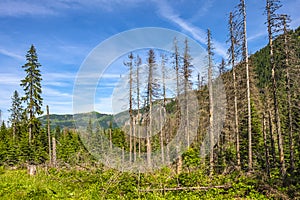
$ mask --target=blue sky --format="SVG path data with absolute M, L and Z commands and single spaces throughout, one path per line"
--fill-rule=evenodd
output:
M 15 89 L 22 95 L 22 88 L 18 85 L 25 74 L 21 67 L 25 62 L 25 55 L 31 44 L 35 44 L 39 58 L 39 61 L 42 65 L 41 70 L 43 77 L 43 89 L 44 107 L 49 104 L 51 113 L 72 113 L 72 103 L 73 87 L 77 72 L 90 51 L 103 41 L 112 36 L 121 32 L 136 28 L 149 27 L 159 27 L 171 29 L 184 33 L 198 42 L 205 48 L 205 30 L 210 27 L 212 33 L 216 56 L 225 57 L 228 46 L 226 42 L 228 34 L 227 27 L 228 15 L 237 3 L 237 0 L 180 0 L 176 1 L 160 0 L 30 0 L 0 0 L 0 107 L 3 114 L 3 119 L 7 119 L 9 114 L 6 110 L 10 107 L 12 94 Z M 253 53 L 267 44 L 267 35 L 265 23 L 266 16 L 262 15 L 265 5 L 265 1 L 253 1 L 247 0 L 247 21 L 249 52 Z M 290 14 L 292 20 L 291 27 L 296 29 L 300 24 L 300 0 L 282 0 L 283 6 L 278 12 Z M 102 91 L 97 102 L 97 110 L 101 112 L 111 112 L 108 107 L 111 100 L 111 91 L 115 85 L 111 84 L 106 91 Z M 118 79 L 119 75 L 115 73 L 109 73 L 105 76 L 114 79 Z

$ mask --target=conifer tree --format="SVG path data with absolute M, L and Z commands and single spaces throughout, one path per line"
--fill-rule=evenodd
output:
M 28 115 L 28 131 L 29 135 L 28 136 L 29 144 L 31 144 L 31 139 L 32 141 L 33 134 L 36 134 L 39 124 L 36 118 L 36 115 L 41 115 L 43 112 L 41 108 L 42 108 L 43 98 L 41 97 L 42 91 L 41 83 L 42 79 L 42 77 L 40 71 L 41 64 L 38 61 L 38 57 L 34 45 L 31 45 L 31 46 L 26 55 L 26 57 L 27 63 L 23 66 L 21 67 L 25 70 L 26 74 L 26 77 L 22 80 L 20 85 L 23 87 L 25 95 L 25 96 L 21 99 L 27 103 L 26 111 Z
M 21 98 L 19 97 L 19 93 L 15 90 L 13 95 L 11 99 L 12 99 L 12 103 L 11 108 L 7 111 L 11 112 L 11 114 L 9 120 L 11 124 L 13 133 L 13 140 L 15 140 L 17 134 L 18 134 L 20 123 L 22 119 L 22 115 L 23 109 Z

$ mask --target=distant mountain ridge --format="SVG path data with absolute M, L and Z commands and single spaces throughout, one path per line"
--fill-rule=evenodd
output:
M 89 121 L 92 117 L 97 119 L 96 122 L 98 122 L 100 126 L 101 127 L 105 129 L 109 127 L 110 122 L 113 121 L 113 115 L 108 114 L 104 114 L 94 111 L 93 112 L 76 114 L 76 116 L 75 114 L 76 120 L 80 121 L 85 124 L 88 124 Z M 53 129 L 58 126 L 61 128 L 65 128 L 74 129 L 75 127 L 75 122 L 74 115 L 72 114 L 50 114 L 49 116 L 51 129 Z M 47 115 L 45 115 L 38 118 L 41 122 L 43 126 L 47 126 Z

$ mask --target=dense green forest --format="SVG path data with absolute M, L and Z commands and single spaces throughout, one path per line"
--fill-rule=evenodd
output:
M 42 78 L 36 48 L 32 45 L 26 55 L 26 64 L 22 66 L 27 76 L 19 82 L 24 92 L 24 97 L 19 96 L 17 89 L 12 96 L 9 123 L 2 122 L 0 130 L 0 199 L 167 199 L 300 199 L 300 89 L 299 85 L 300 29 L 292 30 L 288 29 L 289 16 L 276 14 L 279 2 L 275 0 L 268 0 L 266 8 L 269 43 L 265 47 L 249 56 L 247 47 L 245 5 L 243 0 L 229 17 L 228 60 L 223 59 L 217 67 L 213 65 L 214 51 L 212 40 L 213 35 L 207 30 L 207 75 L 197 74 L 197 82 L 193 77 L 192 58 L 189 53 L 189 40 L 178 41 L 174 37 L 174 53 L 158 56 L 161 52 L 150 49 L 144 62 L 148 66 L 146 87 L 140 87 L 139 71 L 142 61 L 138 54 L 130 53 L 124 63 L 129 70 L 129 110 L 114 116 L 96 112 L 76 114 L 75 118 L 88 126 L 77 129 L 73 115 L 62 115 L 50 114 L 48 105 L 46 114 L 42 112 L 43 103 L 41 82 Z M 102 163 L 93 151 L 107 156 L 112 150 L 112 146 L 122 149 L 121 165 L 128 162 L 133 164 L 143 158 L 147 166 L 154 169 L 145 172 L 114 169 Z M 214 123 L 222 112 L 218 108 L 218 100 L 223 94 L 216 94 L 212 92 L 218 79 L 222 79 L 226 98 L 226 113 L 220 135 L 216 136 L 217 128 Z M 194 133 L 186 128 L 182 131 L 182 140 L 176 142 L 186 144 L 183 154 L 177 154 L 176 146 L 166 145 L 175 138 L 182 122 L 187 128 L 192 123 L 197 123 L 197 129 Z M 175 70 L 177 83 L 175 96 L 166 95 L 164 79 L 169 67 Z M 167 116 L 163 124 L 151 117 L 157 112 L 156 105 L 161 105 Z M 153 152 L 160 152 L 159 157 L 162 167 L 155 169 L 155 159 Z M 189 110 L 197 108 L 197 118 L 193 120 Z M 159 134 L 153 136 L 151 126 L 158 126 Z M 154 75 L 159 69 L 162 78 L 158 81 Z M 142 131 L 138 127 L 145 127 L 145 137 L 140 137 Z M 190 100 L 193 94 L 197 100 L 197 106 Z M 183 43 L 183 51 L 178 50 L 179 43 Z M 107 144 L 101 139 L 107 138 Z M 127 126 L 119 126 L 127 122 Z M 191 139 L 193 133 L 196 137 Z

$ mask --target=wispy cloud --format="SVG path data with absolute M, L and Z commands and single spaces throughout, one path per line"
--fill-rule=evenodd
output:
M 258 32 L 253 35 L 250 35 L 247 39 L 248 42 L 254 41 L 259 38 L 263 37 L 267 35 L 267 31 L 265 30 L 261 30 L 263 31 Z
M 25 1 L 15 0 L 10 0 L 6 1 L 1 1 L 0 4 L 0 15 L 5 16 L 13 16 L 32 15 L 51 15 L 56 13 L 50 8 L 45 5 L 46 4 L 41 3 L 37 4 L 37 3 L 33 1 L 29 1 L 23 0 Z
M 144 0 L 83 0 L 85 1 L 79 0 L 62 0 L 58 1 L 42 0 L 4 0 L 0 2 L 0 16 L 11 16 L 15 17 L 27 15 L 57 15 L 64 12 L 61 11 L 66 10 L 85 10 L 88 8 L 94 8 L 99 9 L 110 12 L 115 10 L 113 9 L 122 5 L 122 7 L 136 6 Z
M 204 16 L 206 13 L 207 15 L 207 13 L 213 5 L 215 1 L 216 0 L 205 0 L 201 2 L 201 6 L 202 5 L 198 11 L 191 19 L 191 21 L 195 21 L 200 17 Z
M 166 1 L 162 0 L 155 0 L 156 4 L 158 7 L 159 14 L 163 17 L 179 26 L 182 29 L 187 32 L 191 34 L 193 38 L 194 38 L 201 43 L 205 45 L 206 43 L 206 35 L 205 31 L 198 27 L 185 20 L 175 13 L 171 7 Z M 219 55 L 225 57 L 226 55 L 226 48 L 224 48 L 222 43 L 219 42 L 214 40 L 213 42 L 215 47 L 215 52 Z
M 10 57 L 14 59 L 21 60 L 23 61 L 25 59 L 24 56 L 19 55 L 5 49 L 1 48 L 0 49 L 0 54 Z M 0 6 L 1 8 L 1 3 Z M 0 11 L 1 13 L 1 9 Z

